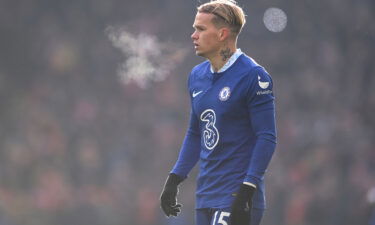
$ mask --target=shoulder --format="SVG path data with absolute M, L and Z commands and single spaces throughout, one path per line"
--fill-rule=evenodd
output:
M 210 64 L 208 60 L 205 61 L 199 64 L 194 67 L 193 68 L 189 76 L 189 80 L 188 83 L 190 84 L 196 80 L 204 77 L 204 75 L 208 73 L 210 70 Z
M 246 67 L 249 69 L 247 70 L 251 70 L 258 67 L 261 67 L 261 65 L 256 62 L 253 58 L 245 54 L 242 54 L 238 59 L 238 60 L 241 64 L 246 65 Z
M 206 73 L 208 69 L 209 71 L 210 65 L 210 64 L 208 60 L 205 61 L 199 64 L 194 67 L 193 68 L 191 72 L 191 75 L 195 75 L 205 73 Z
M 257 101 L 255 102 L 274 100 L 273 91 L 273 83 L 272 79 L 270 75 L 263 66 L 258 63 L 252 58 L 246 55 L 242 55 L 239 59 L 239 67 L 241 70 L 243 84 L 250 101 Z
M 256 83 L 260 79 L 264 80 L 271 81 L 271 77 L 264 67 L 258 63 L 252 58 L 248 56 L 245 53 L 238 58 L 239 71 L 240 70 L 243 77 L 251 83 Z

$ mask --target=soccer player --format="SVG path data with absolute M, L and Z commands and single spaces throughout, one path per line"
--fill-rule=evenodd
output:
M 275 111 L 272 79 L 265 69 L 248 56 L 237 49 L 237 39 L 245 22 L 245 16 L 242 9 L 232 0 L 215 0 L 199 5 L 193 26 L 195 32 L 191 35 L 195 48 L 196 54 L 208 60 L 193 68 L 188 79 L 188 89 L 191 99 L 191 112 L 189 126 L 177 160 L 167 179 L 161 195 L 161 208 L 167 216 L 177 216 L 182 205 L 177 203 L 178 185 L 185 179 L 198 160 L 200 166 L 197 180 L 196 199 L 196 225 L 259 225 L 265 209 L 265 198 L 264 175 L 275 149 L 276 144 Z

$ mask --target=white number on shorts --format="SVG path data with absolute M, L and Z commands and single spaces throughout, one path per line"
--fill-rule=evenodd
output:
M 224 219 L 224 217 L 229 217 L 230 215 L 230 213 L 228 212 L 221 212 L 217 223 L 220 224 L 224 225 L 228 225 L 228 224 Z M 216 211 L 214 216 L 214 220 L 213 225 L 217 225 L 215 223 L 216 221 L 216 219 L 217 213 L 220 211 Z

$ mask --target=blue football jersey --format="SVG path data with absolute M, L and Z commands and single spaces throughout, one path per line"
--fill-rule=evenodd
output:
M 276 142 L 275 111 L 272 79 L 266 71 L 251 58 L 241 53 L 225 71 L 214 73 L 208 60 L 194 67 L 189 77 L 188 88 L 191 98 L 191 112 L 189 126 L 177 161 L 171 172 L 186 178 L 193 167 L 199 161 L 199 174 L 197 179 L 196 202 L 196 208 L 225 208 L 230 207 L 236 193 L 243 182 L 249 182 L 257 186 L 253 202 L 254 207 L 265 208 L 264 175 L 275 148 Z

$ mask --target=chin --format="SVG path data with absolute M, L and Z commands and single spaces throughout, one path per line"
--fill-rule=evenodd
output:
M 198 56 L 200 56 L 204 57 L 204 53 L 200 51 L 197 50 L 195 54 Z

